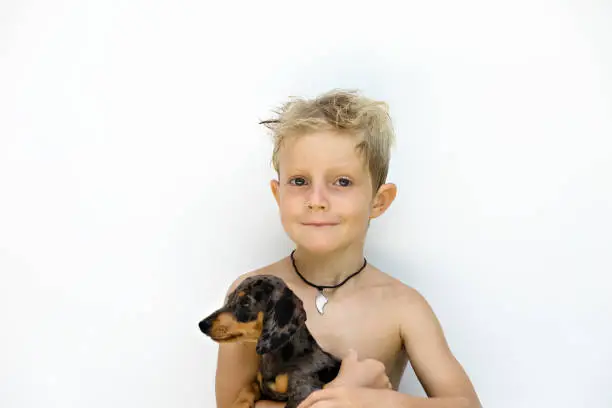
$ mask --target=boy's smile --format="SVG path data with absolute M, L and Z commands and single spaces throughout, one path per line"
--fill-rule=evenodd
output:
M 272 180 L 272 189 L 279 206 L 283 227 L 293 241 L 300 246 L 314 252 L 329 252 L 355 243 L 362 244 L 367 231 L 369 220 L 379 215 L 373 206 L 375 199 L 368 167 L 356 147 L 359 141 L 355 136 L 328 131 L 319 131 L 286 139 L 279 154 L 279 180 Z

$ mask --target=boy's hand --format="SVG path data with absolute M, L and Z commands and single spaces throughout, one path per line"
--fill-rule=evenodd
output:
M 318 390 L 310 394 L 297 408 L 376 408 L 393 406 L 391 393 L 394 391 L 367 388 L 337 387 L 339 388 L 326 388 L 322 390 Z
M 346 387 L 357 388 L 361 387 L 372 388 L 377 388 L 390 389 L 391 385 L 390 381 L 386 373 L 384 364 L 377 360 L 373 359 L 367 359 L 358 361 L 356 352 L 351 348 L 346 357 L 342 360 L 340 369 L 336 378 L 324 387 L 327 388 Z
M 285 402 L 278 402 L 266 400 L 260 400 L 255 403 L 255 408 L 284 408 L 286 404 Z

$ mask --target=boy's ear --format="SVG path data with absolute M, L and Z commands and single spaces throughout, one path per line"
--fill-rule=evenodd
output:
M 381 186 L 376 194 L 373 201 L 371 214 L 370 217 L 371 219 L 376 218 L 383 214 L 387 210 L 394 200 L 397 194 L 397 188 L 395 184 L 391 183 L 386 183 Z
M 271 179 L 270 185 L 272 192 L 278 205 L 280 205 L 280 184 L 278 180 L 273 179 L 272 181 Z

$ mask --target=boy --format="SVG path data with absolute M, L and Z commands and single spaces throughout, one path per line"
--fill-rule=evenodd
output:
M 322 390 L 312 393 L 298 408 L 361 407 L 426 407 L 481 407 L 478 398 L 468 377 L 449 349 L 439 323 L 425 299 L 415 290 L 379 270 L 364 258 L 364 245 L 370 220 L 383 215 L 396 196 L 396 186 L 386 182 L 390 151 L 394 135 L 386 104 L 366 98 L 355 92 L 334 90 L 311 100 L 296 99 L 285 104 L 278 113 L 278 119 L 262 122 L 274 132 L 273 163 L 279 179 L 271 181 L 271 188 L 278 205 L 283 228 L 296 246 L 294 252 L 275 263 L 240 276 L 228 289 L 228 295 L 246 277 L 259 274 L 271 274 L 282 278 L 303 302 L 308 317 L 307 326 L 323 349 L 343 359 L 340 372 L 334 381 Z M 258 362 L 254 343 L 227 343 L 219 345 L 216 379 L 216 395 L 218 408 L 229 408 L 238 396 L 238 392 L 255 379 Z M 396 391 L 409 357 L 428 398 L 413 397 Z M 283 407 L 282 402 L 258 401 L 254 407 Z

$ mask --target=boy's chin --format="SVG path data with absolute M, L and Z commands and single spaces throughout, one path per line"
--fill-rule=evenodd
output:
M 313 254 L 322 255 L 332 253 L 340 248 L 339 242 L 318 241 L 302 240 L 296 240 L 295 242 L 297 246 Z

